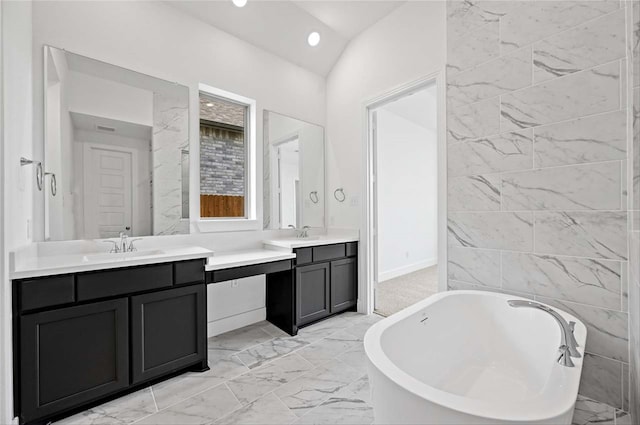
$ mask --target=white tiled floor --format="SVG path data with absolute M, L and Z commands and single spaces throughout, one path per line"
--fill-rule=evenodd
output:
M 187 373 L 60 421 L 66 424 L 323 424 L 372 424 L 373 412 L 369 402 L 369 387 L 366 372 L 366 361 L 362 343 L 365 331 L 382 317 L 376 315 L 366 316 L 354 313 L 346 313 L 300 330 L 298 337 L 291 337 L 266 321 L 209 339 L 209 363 L 212 370 L 202 373 Z M 610 406 L 579 396 L 573 420 L 574 425 L 631 425 L 629 415 Z
M 367 329 L 382 317 L 375 315 L 367 316 L 348 312 L 302 329 L 297 337 L 291 337 L 268 322 L 259 323 L 209 339 L 209 362 L 211 370 L 203 373 L 188 373 L 102 405 L 65 419 L 60 423 L 71 424 L 267 424 L 312 424 L 333 423 L 368 424 L 373 422 L 373 413 L 369 403 L 369 390 L 362 340 Z

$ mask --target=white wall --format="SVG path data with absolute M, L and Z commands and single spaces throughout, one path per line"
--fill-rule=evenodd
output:
M 360 228 L 363 177 L 362 156 L 364 113 L 364 102 L 402 85 L 443 69 L 445 64 L 445 20 L 445 2 L 426 1 L 422 2 L 408 2 L 365 31 L 352 41 L 334 67 L 327 79 L 327 125 L 329 186 L 326 192 L 330 194 L 338 187 L 344 188 L 347 199 L 343 204 L 338 202 L 329 195 L 329 227 Z
M 0 423 L 11 423 L 13 415 L 12 398 L 11 289 L 7 274 L 8 252 L 30 242 L 31 238 L 27 223 L 32 218 L 35 166 L 20 167 L 19 160 L 20 156 L 33 157 L 32 138 L 32 62 L 30 54 L 31 48 L 31 20 L 32 8 L 30 3 L 22 2 L 1 2 L 2 34 L 2 155 L 2 213 L 3 223 L 0 235 L 2 239 L 2 257 L 0 261 L 2 276 L 0 283 L 0 336 L 2 344 L 0 351 Z
M 386 280 L 430 266 L 437 263 L 437 136 L 434 130 L 420 126 L 382 107 L 377 110 L 378 206 L 378 282 Z M 430 109 L 425 105 L 425 114 Z
M 70 111 L 100 117 L 149 126 L 153 126 L 153 92 L 128 85 L 78 72 L 70 72 L 69 97 L 68 103 Z

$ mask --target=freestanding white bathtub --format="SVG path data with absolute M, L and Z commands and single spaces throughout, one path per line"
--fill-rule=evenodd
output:
M 579 386 L 583 358 L 573 358 L 576 367 L 561 366 L 557 361 L 561 335 L 560 327 L 550 314 L 535 309 L 511 307 L 506 301 L 521 298 L 498 293 L 475 291 L 450 291 L 434 295 L 377 323 L 369 329 L 364 340 L 376 424 L 570 424 Z M 586 338 L 586 327 L 573 316 L 554 308 L 568 322 L 575 321 L 575 337 L 579 345 L 578 351 L 583 355 Z

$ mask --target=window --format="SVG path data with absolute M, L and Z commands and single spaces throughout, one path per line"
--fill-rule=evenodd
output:
M 199 101 L 200 195 L 200 223 L 205 222 L 204 227 L 213 227 L 217 230 L 236 230 L 222 224 L 232 222 L 252 222 L 256 220 L 255 119 L 255 101 L 236 95 L 206 86 L 200 85 Z

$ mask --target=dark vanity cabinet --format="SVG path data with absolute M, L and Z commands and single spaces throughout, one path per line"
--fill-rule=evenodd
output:
M 331 292 L 330 263 L 322 263 L 296 267 L 296 321 L 299 326 L 321 319 L 329 315 L 331 310 Z
M 186 261 L 14 281 L 14 359 L 15 409 L 21 423 L 43 423 L 134 390 L 141 384 L 160 379 L 181 370 L 205 370 L 207 366 L 206 345 L 206 287 L 204 281 L 204 260 Z
M 25 422 L 54 414 L 125 388 L 129 385 L 129 332 L 127 299 L 118 299 L 64 308 L 20 316 L 20 367 L 18 379 L 20 384 L 20 417 Z
M 205 358 L 206 345 L 201 342 L 206 339 L 206 319 L 206 293 L 204 284 L 144 294 L 131 297 L 132 383 L 139 383 L 198 362 Z
M 295 283 L 296 287 L 296 321 L 298 326 L 302 326 L 340 312 L 354 308 L 357 303 L 357 242 L 344 243 L 296 249 Z

